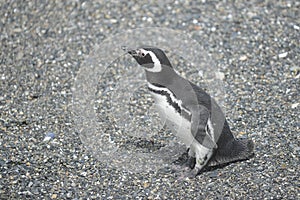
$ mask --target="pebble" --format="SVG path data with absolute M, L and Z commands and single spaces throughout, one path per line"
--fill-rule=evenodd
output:
M 296 74 L 298 74 L 300 71 L 300 67 L 298 66 L 294 66 L 290 68 L 290 71 Z
M 28 187 L 31 187 L 33 184 L 33 182 L 29 182 Z
M 296 30 L 300 30 L 300 27 L 296 25 L 293 25 L 293 28 Z
M 222 72 L 215 72 L 216 78 L 220 80 L 224 80 L 225 76 L 226 75 Z
M 67 198 L 71 198 L 72 196 L 72 192 L 68 192 L 67 194 Z
M 285 53 L 278 54 L 279 59 L 280 58 L 284 58 L 287 57 L 288 53 L 289 52 L 283 52 Z
M 292 109 L 297 108 L 300 103 L 295 103 L 291 105 L 291 107 Z
M 48 132 L 43 140 L 43 142 L 48 142 L 52 139 L 54 139 L 55 135 L 53 132 L 49 132 L 49 134 Z
M 249 58 L 245 55 L 242 55 L 239 59 L 240 61 L 244 61 L 248 59 Z

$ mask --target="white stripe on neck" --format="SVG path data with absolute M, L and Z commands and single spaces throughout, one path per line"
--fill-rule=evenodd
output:
M 152 84 L 148 82 L 148 87 L 153 90 L 159 91 L 163 91 L 167 92 L 170 96 L 172 101 L 176 103 L 177 103 L 181 110 L 185 110 L 185 112 L 189 115 L 191 115 L 191 112 L 184 107 L 183 108 L 182 102 L 181 100 L 176 98 L 173 92 L 168 89 L 169 88 L 163 87 L 159 87 Z
M 175 102 L 179 104 L 180 107 L 182 103 L 182 101 L 177 99 L 174 95 L 173 92 L 168 89 L 169 88 L 163 87 L 159 87 L 152 84 L 148 82 L 148 87 L 154 90 L 159 91 L 163 91 L 167 92 L 170 96 L 173 102 Z

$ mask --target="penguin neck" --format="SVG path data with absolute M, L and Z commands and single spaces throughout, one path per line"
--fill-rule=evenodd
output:
M 172 67 L 173 66 L 164 66 L 160 72 L 152 72 L 145 70 L 146 74 L 147 81 L 152 84 L 158 84 L 167 87 L 170 85 L 174 85 L 172 84 L 176 81 L 181 77 L 176 73 Z

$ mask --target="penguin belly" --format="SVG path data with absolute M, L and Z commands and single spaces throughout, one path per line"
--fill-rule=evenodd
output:
M 191 122 L 183 117 L 181 115 L 168 101 L 167 97 L 153 92 L 151 92 L 151 93 L 155 100 L 155 105 L 160 117 L 163 124 L 166 124 L 169 129 L 171 129 L 172 133 L 176 135 L 180 140 L 182 142 L 188 147 L 192 144 L 195 139 L 194 138 L 191 133 Z

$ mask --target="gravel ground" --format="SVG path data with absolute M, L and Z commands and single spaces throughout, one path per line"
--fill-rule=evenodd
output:
M 148 6 L 145 1 L 130 2 L 104 1 L 89 2 L 72 0 L 67 2 L 43 1 L 18 1 L 0 2 L 0 72 L 0 172 L 0 199 L 237 199 L 300 199 L 299 156 L 300 152 L 299 137 L 299 101 L 300 9 L 300 1 L 270 1 L 258 0 L 250 2 L 244 1 L 203 1 L 199 3 L 187 1 L 158 1 L 154 4 Z M 157 26 L 170 28 L 187 32 L 204 47 L 214 59 L 220 71 L 224 73 L 228 97 L 227 114 L 233 130 L 238 134 L 246 134 L 255 141 L 255 157 L 248 161 L 234 163 L 225 167 L 204 173 L 194 179 L 179 179 L 172 171 L 162 170 L 150 172 L 133 173 L 113 167 L 95 158 L 82 143 L 78 134 L 74 129 L 74 123 L 72 113 L 72 84 L 85 58 L 93 49 L 94 45 L 125 29 Z M 52 136 L 56 135 L 49 142 L 43 141 L 46 135 Z

